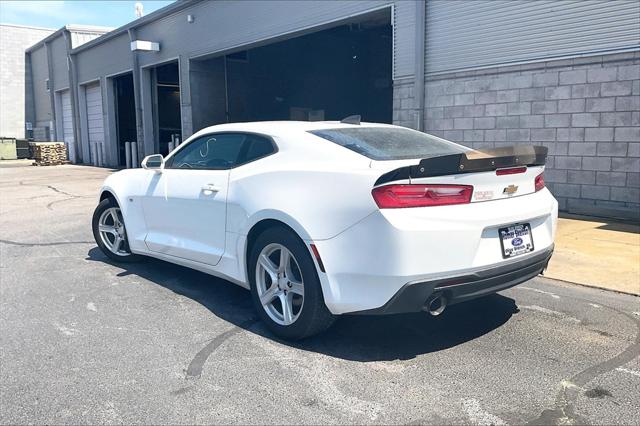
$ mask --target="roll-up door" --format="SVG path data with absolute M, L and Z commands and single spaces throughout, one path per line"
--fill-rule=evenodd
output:
M 94 153 L 96 148 L 99 149 L 104 142 L 104 127 L 103 120 L 102 97 L 100 83 L 95 83 L 86 86 L 86 99 L 87 121 L 88 136 L 90 148 L 90 152 Z
M 429 0 L 427 4 L 426 64 L 428 73 L 434 73 L 566 56 L 604 53 L 623 49 L 636 48 L 640 42 L 640 2 L 633 0 L 602 1 L 596 0 L 542 0 L 538 1 L 522 0 L 477 0 L 471 1 Z
M 70 161 L 76 163 L 75 152 L 75 142 L 73 128 L 73 114 L 69 89 L 61 93 L 62 119 L 63 140 L 67 146 L 68 153 Z

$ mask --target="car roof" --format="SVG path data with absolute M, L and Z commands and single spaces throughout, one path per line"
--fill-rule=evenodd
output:
M 197 134 L 204 134 L 212 132 L 231 131 L 244 132 L 253 132 L 276 136 L 294 132 L 306 132 L 316 130 L 344 128 L 383 127 L 399 127 L 387 124 L 364 122 L 360 124 L 348 124 L 335 121 L 317 121 L 313 122 L 305 121 L 264 121 L 260 122 L 250 122 L 228 123 L 211 126 L 198 131 Z

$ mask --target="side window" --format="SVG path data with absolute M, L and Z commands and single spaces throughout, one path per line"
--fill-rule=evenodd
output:
M 239 161 L 240 164 L 244 164 L 266 156 L 272 154 L 275 150 L 274 146 L 270 139 L 257 135 L 247 134 L 244 148 Z
M 174 169 L 180 168 L 185 169 L 216 169 L 221 170 L 233 168 L 238 162 L 247 135 L 241 134 L 213 134 L 204 136 L 191 142 L 172 157 L 166 167 Z

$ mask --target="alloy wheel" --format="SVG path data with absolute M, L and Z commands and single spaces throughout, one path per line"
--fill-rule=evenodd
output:
M 263 248 L 258 257 L 256 268 L 256 288 L 261 305 L 270 318 L 279 325 L 287 326 L 293 324 L 301 314 L 304 302 L 304 283 L 299 265 L 293 254 L 283 245 L 276 243 L 272 243 Z
M 126 231 L 120 209 L 116 207 L 112 207 L 105 210 L 100 216 L 98 223 L 98 229 L 101 240 L 108 250 L 114 254 L 120 256 L 126 256 L 130 255 L 126 241 Z

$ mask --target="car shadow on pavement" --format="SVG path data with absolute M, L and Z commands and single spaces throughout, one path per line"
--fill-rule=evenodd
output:
M 96 247 L 89 251 L 87 260 L 108 263 L 123 269 L 117 276 L 136 275 L 201 304 L 218 317 L 247 331 L 301 350 L 311 351 L 347 360 L 368 362 L 412 359 L 417 356 L 450 348 L 482 336 L 500 327 L 519 311 L 513 299 L 497 294 L 449 307 L 441 316 L 433 317 L 425 313 L 380 316 L 350 315 L 341 316 L 331 328 L 324 333 L 299 342 L 286 342 L 271 334 L 265 326 L 258 321 L 248 291 L 230 282 L 190 269 L 155 259 L 148 258 L 138 263 L 113 263 Z

